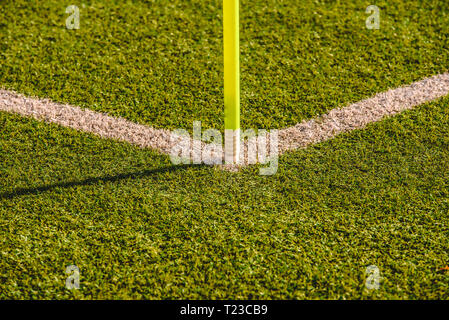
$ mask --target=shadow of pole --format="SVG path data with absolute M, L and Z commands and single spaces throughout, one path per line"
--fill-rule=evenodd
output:
M 160 168 L 144 170 L 144 171 L 126 173 L 115 175 L 109 175 L 100 177 L 96 177 L 88 178 L 83 180 L 64 182 L 56 183 L 48 185 L 26 188 L 19 188 L 9 192 L 0 193 L 0 199 L 11 199 L 18 196 L 26 195 L 30 195 L 37 194 L 48 191 L 58 188 L 68 188 L 76 186 L 84 186 L 91 185 L 95 184 L 99 182 L 113 182 L 131 178 L 135 179 L 143 177 L 147 177 L 156 174 L 166 172 L 172 172 L 180 170 L 184 170 L 190 167 L 197 167 L 200 165 L 179 165 L 175 166 L 168 166 Z

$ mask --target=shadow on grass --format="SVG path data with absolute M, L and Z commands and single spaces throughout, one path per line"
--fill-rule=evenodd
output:
M 199 167 L 199 165 L 174 165 L 154 169 L 150 169 L 136 172 L 125 173 L 116 175 L 108 175 L 100 177 L 96 177 L 88 178 L 83 180 L 66 182 L 61 182 L 42 186 L 26 188 L 19 188 L 9 192 L 0 193 L 0 199 L 11 199 L 18 196 L 26 195 L 30 195 L 37 194 L 48 191 L 58 188 L 68 188 L 76 186 L 84 186 L 91 185 L 95 184 L 99 182 L 115 182 L 121 180 L 133 178 L 134 179 L 151 176 L 155 174 L 167 172 L 172 172 L 186 169 L 190 167 Z

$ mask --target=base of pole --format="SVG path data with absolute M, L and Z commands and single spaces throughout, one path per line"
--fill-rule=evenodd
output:
M 240 154 L 240 129 L 233 130 L 231 129 L 226 129 L 225 132 L 225 164 L 238 164 L 240 159 L 239 160 Z

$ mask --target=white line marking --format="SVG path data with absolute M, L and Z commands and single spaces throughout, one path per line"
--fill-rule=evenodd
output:
M 346 107 L 334 109 L 322 116 L 301 122 L 294 126 L 279 130 L 279 154 L 330 139 L 343 132 L 363 128 L 370 123 L 379 121 L 386 117 L 394 115 L 417 106 L 434 100 L 449 94 L 449 73 L 444 73 L 411 84 L 406 86 L 384 92 Z M 173 143 L 170 130 L 152 128 L 145 125 L 137 124 L 122 118 L 117 118 L 101 113 L 73 106 L 56 103 L 46 99 L 42 99 L 26 97 L 13 91 L 0 89 L 0 111 L 11 112 L 82 131 L 92 133 L 101 137 L 124 141 L 143 148 L 151 148 L 169 156 Z M 223 157 L 220 155 L 212 155 L 211 157 Z M 201 149 L 207 144 L 201 143 Z
M 440 74 L 414 83 L 410 85 L 387 91 L 343 108 L 337 108 L 322 116 L 309 120 L 304 121 L 294 126 L 279 131 L 279 148 L 281 153 L 303 147 L 330 139 L 341 133 L 363 128 L 370 123 L 379 121 L 386 117 L 392 116 L 401 112 L 440 98 L 449 94 L 449 73 Z

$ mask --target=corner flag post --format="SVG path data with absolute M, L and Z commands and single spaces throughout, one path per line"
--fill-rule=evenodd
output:
M 224 93 L 225 117 L 224 121 L 225 125 L 225 163 L 238 163 L 239 159 L 240 143 L 240 85 L 239 62 L 239 0 L 223 0 L 223 26 L 224 48 Z

